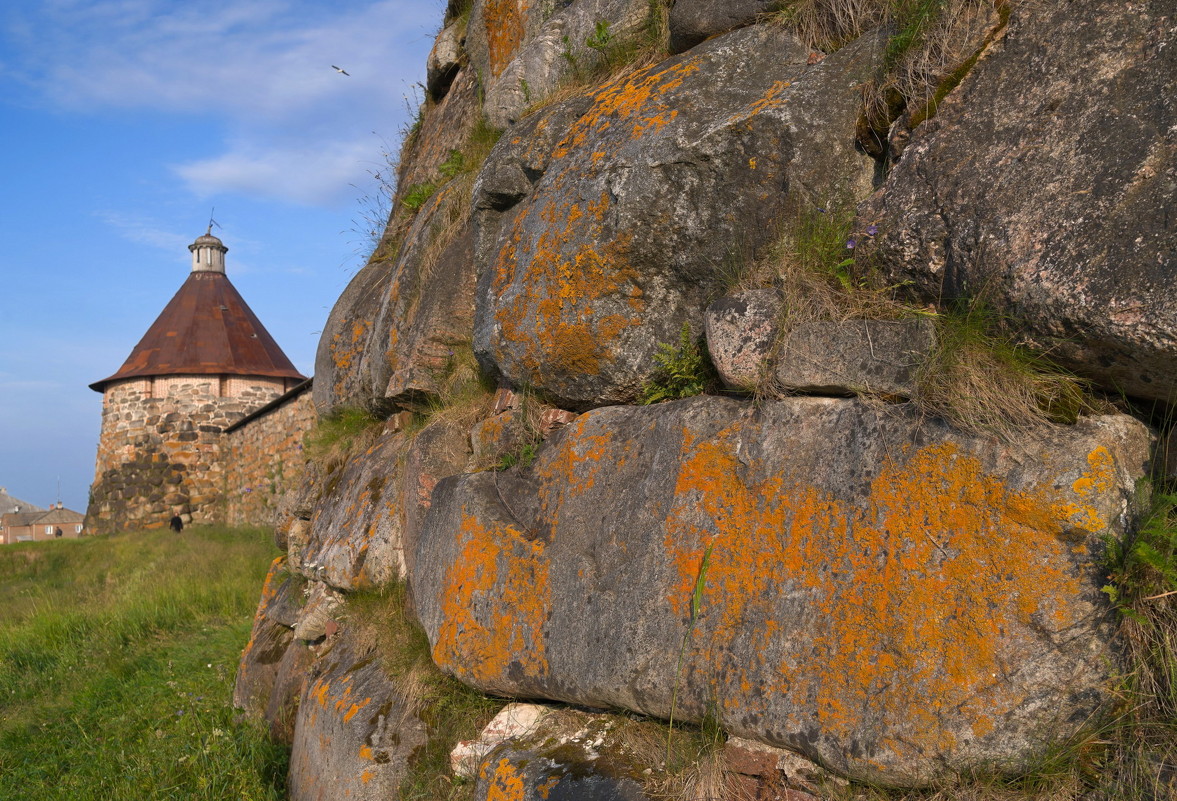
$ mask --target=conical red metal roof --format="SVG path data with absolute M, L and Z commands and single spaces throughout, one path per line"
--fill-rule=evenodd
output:
M 214 271 L 203 272 L 193 271 L 116 373 L 89 386 L 100 393 L 109 382 L 133 377 L 179 375 L 246 375 L 304 380 L 225 275 Z

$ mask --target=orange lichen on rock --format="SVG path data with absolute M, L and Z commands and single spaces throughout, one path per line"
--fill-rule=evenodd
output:
M 852 504 L 807 484 L 803 477 L 775 474 L 766 479 L 745 481 L 744 476 L 764 473 L 739 462 L 740 422 L 701 442 L 685 435 L 673 506 L 666 521 L 664 544 L 678 571 L 667 598 L 676 615 L 687 618 L 704 551 L 711 548 L 699 620 L 687 664 L 699 675 L 711 677 L 724 710 L 731 715 L 763 715 L 766 696 L 782 694 L 795 698 L 794 709 L 815 709 L 816 721 L 791 721 L 798 728 L 809 722 L 847 741 L 881 721 L 912 720 L 903 740 L 881 743 L 895 752 L 913 754 L 926 745 L 941 747 L 955 736 L 942 725 L 942 712 L 972 721 L 972 736 L 989 734 L 996 721 L 1025 701 L 1000 680 L 1012 650 L 1028 647 L 1012 630 L 1062 630 L 1081 622 L 1082 610 L 1068 600 L 1079 596 L 1081 579 L 1070 567 L 1067 545 L 1060 539 L 1062 521 L 1077 518 L 1047 483 L 1023 492 L 986 473 L 979 459 L 948 442 L 907 449 L 880 469 L 865 500 Z M 799 633 L 796 621 L 778 620 L 780 598 L 798 597 L 807 617 Z M 753 638 L 751 662 L 725 664 L 736 638 Z M 1111 454 L 1102 449 L 1091 457 L 1093 486 L 1113 469 Z M 774 686 L 750 693 L 766 674 L 778 676 Z M 1082 520 L 1098 526 L 1107 520 L 1083 509 Z M 786 626 L 794 632 L 786 644 L 778 635 Z M 749 629 L 747 620 L 763 620 L 765 625 Z
M 1096 448 L 1089 453 L 1087 458 L 1089 469 L 1073 482 L 1072 488 L 1077 500 L 1066 504 L 1064 508 L 1067 518 L 1077 527 L 1087 530 L 1098 530 L 1108 525 L 1107 513 L 1094 506 L 1100 496 L 1108 491 L 1114 485 L 1115 467 L 1113 456 L 1102 446 Z
M 541 799 L 548 799 L 552 789 L 560 782 L 560 776 L 553 776 L 536 786 L 536 792 Z
M 630 126 L 625 136 L 630 139 L 637 139 L 651 131 L 658 131 L 678 116 L 678 112 L 664 97 L 681 86 L 686 77 L 700 70 L 698 58 L 691 58 L 666 66 L 655 67 L 621 79 L 604 87 L 595 95 L 592 107 L 573 125 L 568 134 L 555 148 L 552 158 L 561 159 L 584 144 L 590 136 L 598 136 L 616 125 Z
M 610 464 L 616 464 L 619 457 L 613 446 L 613 438 L 610 432 L 595 434 L 586 434 L 587 418 L 580 417 L 569 424 L 569 435 L 560 439 L 557 453 L 536 468 L 540 481 L 540 507 L 546 511 L 558 510 L 564 498 L 588 492 L 594 488 L 599 471 L 605 464 L 602 460 L 608 455 Z
M 779 107 L 788 102 L 787 94 L 792 84 L 791 82 L 778 80 L 759 98 L 728 118 L 729 124 L 751 119 L 773 108 Z
M 527 0 L 486 0 L 483 9 L 491 73 L 495 77 L 499 76 L 512 59 L 525 38 L 525 25 L 527 12 L 529 6 Z
M 602 191 L 598 200 L 564 205 L 551 201 L 538 212 L 545 225 L 536 241 L 523 243 L 523 217 L 516 219 L 514 232 L 500 252 L 495 266 L 494 295 L 502 300 L 495 315 L 505 341 L 523 347 L 522 363 L 541 384 L 545 377 L 544 364 L 551 364 L 560 370 L 587 375 L 599 374 L 603 361 L 613 358 L 608 347 L 625 328 L 639 323 L 645 307 L 638 284 L 639 275 L 627 261 L 632 232 L 623 232 L 611 237 L 606 230 L 606 215 L 610 202 L 607 192 Z M 631 314 L 601 313 L 598 304 L 605 299 L 626 296 Z
M 318 678 L 313 686 L 310 694 L 318 703 L 320 707 L 325 709 L 327 705 L 327 694 L 329 690 L 329 682 Z
M 495 686 L 495 679 L 505 677 L 514 663 L 527 675 L 544 676 L 548 671 L 542 630 L 550 605 L 547 564 L 544 541 L 529 538 L 515 525 L 497 522 L 484 525 L 475 517 L 464 512 L 461 527 L 457 534 L 461 541 L 461 554 L 447 572 L 440 595 L 443 621 L 432 652 L 435 663 L 461 676 L 468 675 L 482 686 Z
M 353 703 L 343 717 L 344 722 L 349 722 L 358 712 L 371 703 L 372 698 L 367 698 L 359 703 Z
M 492 769 L 489 763 L 485 763 L 481 769 L 481 777 L 488 782 L 486 801 L 522 801 L 526 798 L 524 782 L 524 777 L 514 764 L 508 758 L 502 757 Z

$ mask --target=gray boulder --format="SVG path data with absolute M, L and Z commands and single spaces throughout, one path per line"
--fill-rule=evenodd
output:
M 650 407 L 612 407 L 583 414 L 545 445 L 532 469 L 447 478 L 436 486 L 411 582 L 419 615 L 440 668 L 489 693 L 629 710 L 696 722 L 710 712 L 729 733 L 797 751 L 846 777 L 891 785 L 919 785 L 982 766 L 1016 770 L 1089 722 L 1112 696 L 1116 664 L 1111 612 L 1101 592 L 1103 537 L 1122 535 L 1130 523 L 1130 502 L 1149 455 L 1150 433 L 1126 415 L 1085 418 L 1072 427 L 1043 427 L 1010 444 L 962 434 L 903 405 L 881 406 L 854 399 L 802 398 L 752 403 L 703 397 Z
M 451 22 L 437 36 L 426 63 L 426 87 L 432 100 L 438 101 L 445 96 L 460 68 L 464 55 L 465 26 L 457 22 Z
M 670 10 L 669 17 L 670 49 L 672 53 L 680 53 L 693 47 L 708 38 L 755 22 L 758 16 L 782 6 L 781 0 L 728 0 L 718 3 L 713 0 L 677 0 Z
M 727 387 L 743 391 L 751 391 L 763 385 L 768 377 L 770 361 L 779 337 L 783 303 L 779 292 L 773 289 L 762 288 L 743 291 L 719 298 L 708 307 L 705 318 L 705 336 L 710 357 L 720 378 Z
M 930 356 L 936 344 L 934 321 L 925 318 L 906 320 L 866 320 L 818 321 L 799 324 L 782 336 L 772 375 L 777 390 L 814 394 L 869 394 L 900 398 L 914 398 L 917 394 L 916 380 L 920 369 Z
M 827 198 L 834 180 L 844 181 L 841 190 L 859 198 L 870 190 L 870 160 L 854 151 L 853 136 L 861 84 L 874 68 L 881 39 L 865 38 L 810 66 L 807 48 L 778 26 L 755 26 L 720 36 L 690 51 L 583 98 L 555 107 L 499 142 L 475 189 L 479 232 L 476 252 L 479 274 L 474 345 L 481 362 L 496 369 L 510 385 L 532 385 L 563 408 L 578 409 L 631 400 L 653 370 L 658 342 L 677 342 L 684 322 L 701 334 L 704 308 L 720 290 L 722 265 L 733 256 L 734 243 L 744 243 L 743 252 L 754 253 L 774 239 L 788 200 Z
M 930 301 L 979 296 L 1055 359 L 1076 372 L 1129 395 L 1172 402 L 1177 395 L 1177 290 L 1177 140 L 1177 33 L 1169 0 L 1134 3 L 1103 0 L 1085 4 L 1081 15 L 1070 2 L 1054 1 L 1012 7 L 1006 29 L 930 120 L 917 128 L 901 159 L 878 194 L 860 208 L 860 216 L 879 225 L 870 256 L 892 282 L 903 282 Z

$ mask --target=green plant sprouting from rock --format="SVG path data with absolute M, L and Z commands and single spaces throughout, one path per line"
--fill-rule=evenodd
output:
M 658 350 L 654 355 L 656 370 L 641 392 L 640 402 L 647 405 L 704 394 L 714 382 L 714 369 L 707 354 L 706 347 L 693 337 L 689 323 L 683 323 L 678 346 L 659 342 Z

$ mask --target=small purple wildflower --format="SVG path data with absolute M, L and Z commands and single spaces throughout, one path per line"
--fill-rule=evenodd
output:
M 875 236 L 878 231 L 878 225 L 873 225 L 868 226 L 866 230 L 866 234 L 871 237 Z
M 854 238 L 849 238 L 846 243 L 846 249 L 854 249 L 857 243 Z

